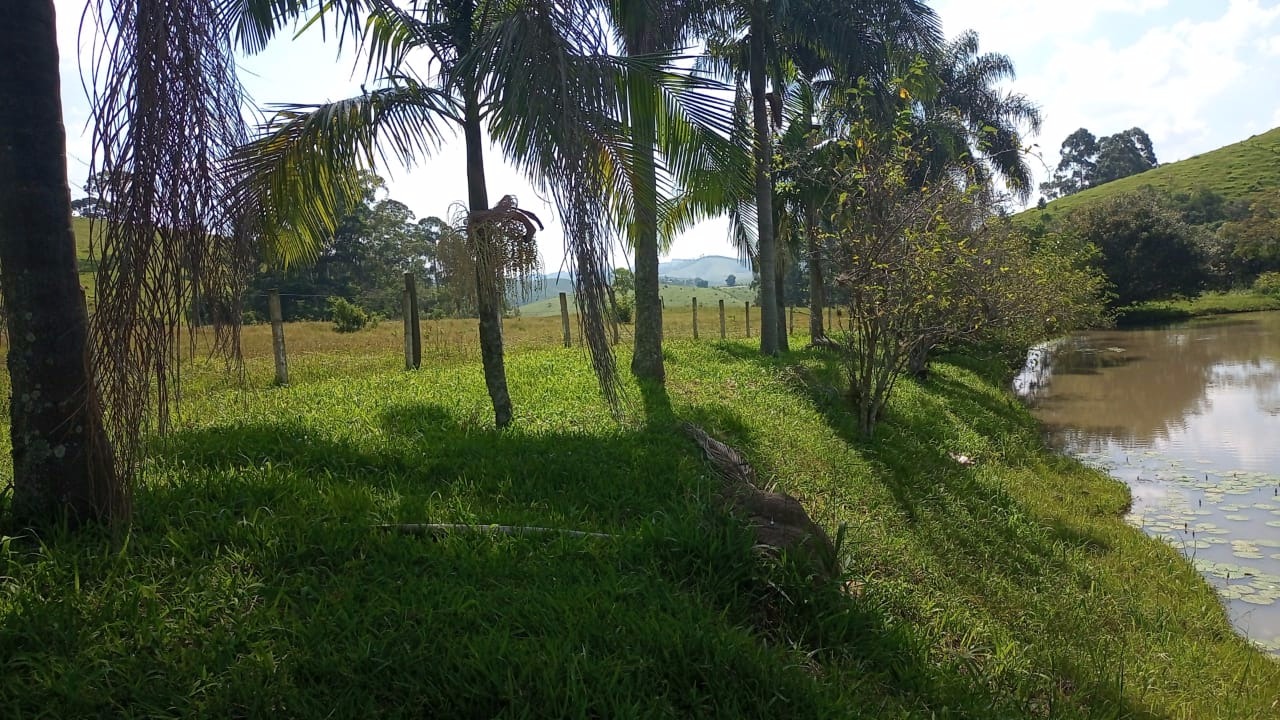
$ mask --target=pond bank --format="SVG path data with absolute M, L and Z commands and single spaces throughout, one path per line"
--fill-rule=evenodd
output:
M 1280 297 L 1248 291 L 1208 292 L 1192 299 L 1180 300 L 1152 301 L 1118 309 L 1115 320 L 1117 327 L 1128 328 L 1155 326 L 1188 320 L 1195 317 L 1276 310 L 1280 310 Z
M 1183 552 L 1221 594 L 1240 632 L 1280 655 L 1280 449 L 1274 442 L 1280 435 L 1280 312 L 1207 318 L 1158 328 L 1085 332 L 1033 350 L 1015 388 L 1045 425 L 1050 444 L 1124 481 L 1135 495 L 1128 522 Z

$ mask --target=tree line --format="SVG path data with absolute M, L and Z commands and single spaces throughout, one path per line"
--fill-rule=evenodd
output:
M 1079 128 L 1065 139 L 1060 150 L 1060 160 L 1050 180 L 1040 185 L 1042 195 L 1041 206 L 1047 200 L 1057 199 L 1099 185 L 1153 169 L 1159 165 L 1150 137 L 1139 126 L 1098 139 L 1086 128 Z
M 1109 280 L 1109 305 L 1123 307 L 1144 301 L 1193 296 L 1205 290 L 1243 289 L 1255 285 L 1261 276 L 1280 271 L 1280 192 L 1273 190 L 1256 193 L 1246 199 L 1232 200 L 1208 188 L 1172 193 L 1146 185 L 1136 191 L 1101 200 L 1068 212 L 1041 211 L 1028 225 L 1033 236 L 1062 232 L 1071 232 L 1098 249 L 1098 266 Z
M 487 183 L 482 148 L 491 141 L 554 202 L 564 237 L 581 328 L 603 396 L 617 408 L 621 386 L 607 328 L 616 299 L 609 248 L 620 238 L 634 255 L 634 342 L 630 371 L 644 383 L 664 382 L 658 253 L 675 235 L 706 217 L 729 216 L 732 238 L 752 260 L 760 293 L 760 353 L 771 357 L 787 349 L 785 278 L 803 268 L 814 308 L 839 301 L 853 329 L 838 337 L 811 311 L 811 342 L 838 352 L 865 432 L 871 432 L 899 375 L 925 369 L 930 352 L 947 343 L 1027 338 L 1068 329 L 1095 316 L 1100 279 L 1088 245 L 1052 231 L 1035 238 L 999 218 L 998 185 L 1025 199 L 1032 191 L 1024 135 L 1040 127 L 1040 111 L 1027 97 L 1003 89 L 1014 68 L 1006 56 L 981 51 L 975 32 L 944 41 L 938 15 L 917 0 L 656 2 L 430 0 L 404 5 L 378 0 L 192 0 L 91 0 L 87 20 L 98 24 L 93 175 L 104 180 L 97 189 L 97 302 L 91 322 L 75 277 L 51 0 L 19 0 L 0 41 L 0 168 L 8 174 L 0 195 L 0 278 L 8 309 L 13 397 L 40 390 L 41 403 L 14 406 L 14 516 L 24 524 L 128 517 L 128 480 L 140 461 L 146 430 L 167 424 L 186 307 L 211 304 L 217 346 L 234 355 L 239 311 L 257 283 L 344 289 L 372 305 L 391 301 L 382 278 L 409 271 L 429 276 L 444 306 L 475 308 L 485 381 L 498 428 L 513 422 L 500 325 L 507 290 L 536 280 L 541 219 Z M 284 106 L 258 129 L 245 126 L 234 55 L 257 52 L 299 23 L 368 60 L 369 79 L 357 97 Z M 379 198 L 371 175 L 391 161 L 416 165 L 457 130 L 465 146 L 466 200 L 445 220 L 416 220 L 401 203 Z M 690 64 L 686 48 L 704 48 Z

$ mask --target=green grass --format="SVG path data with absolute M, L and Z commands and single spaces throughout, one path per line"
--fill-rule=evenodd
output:
M 269 359 L 249 359 L 249 389 L 235 389 L 210 365 L 187 367 L 187 407 L 175 433 L 156 442 L 131 531 L 117 543 L 92 535 L 5 539 L 0 546 L 0 702 L 4 716 L 644 717 L 1275 718 L 1280 666 L 1234 635 L 1213 592 L 1178 553 L 1121 522 L 1129 498 L 1123 485 L 1043 449 L 1035 421 L 1002 389 L 1008 368 L 993 360 L 949 357 L 924 384 L 905 380 L 876 439 L 856 438 L 829 359 L 808 352 L 764 362 L 749 343 L 669 342 L 667 391 L 631 386 L 621 421 L 603 407 L 579 350 L 535 350 L 514 354 L 508 363 L 518 422 L 505 433 L 492 430 L 482 378 L 476 363 L 437 364 L 406 374 L 394 353 L 295 353 L 293 387 L 267 390 Z M 844 527 L 842 583 L 819 586 L 793 566 L 759 559 L 742 529 L 711 510 L 712 480 L 695 447 L 677 428 L 691 419 L 744 450 L 764 480 L 802 499 L 820 524 Z M 453 537 L 440 542 L 378 530 L 378 522 L 527 523 L 610 533 L 617 539 Z M 969 468 L 951 461 L 950 451 L 976 458 Z
M 1116 316 L 1116 325 L 1125 326 L 1149 325 L 1176 322 L 1202 316 L 1280 310 L 1280 297 L 1248 291 L 1230 291 L 1226 292 L 1207 292 L 1195 298 L 1187 299 L 1146 302 L 1119 309 Z
M 1280 187 L 1280 127 L 1243 141 L 1184 160 L 1160 166 L 1152 170 L 1095 187 L 1049 202 L 1045 211 L 1031 209 L 1017 216 L 1028 221 L 1033 221 L 1045 212 L 1058 217 L 1100 200 L 1135 191 L 1144 186 L 1151 186 L 1172 194 L 1189 192 L 1198 188 L 1208 188 L 1231 200 L 1245 200 L 1257 193 Z
M 660 287 L 660 294 L 668 310 L 691 309 L 692 298 L 696 297 L 703 308 L 714 308 L 722 298 L 728 306 L 736 305 L 740 306 L 745 302 L 754 302 L 756 291 L 745 284 L 732 287 L 719 287 L 697 288 L 692 286 L 663 283 Z M 521 316 L 534 317 L 552 316 L 560 314 L 559 296 L 521 305 L 519 311 Z M 574 311 L 570 295 L 570 312 Z

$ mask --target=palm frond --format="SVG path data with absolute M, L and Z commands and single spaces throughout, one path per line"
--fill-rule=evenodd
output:
M 233 196 L 238 207 L 260 227 L 264 235 L 264 255 L 269 261 L 284 266 L 313 259 L 321 243 L 331 235 L 343 211 L 358 201 L 361 194 L 360 174 L 395 161 L 411 166 L 435 149 L 442 138 L 441 118 L 453 117 L 457 110 L 451 96 L 403 77 L 389 79 L 389 86 L 356 97 L 318 105 L 285 105 L 255 139 L 236 150 L 225 171 L 235 184 Z
M 239 292 L 245 282 L 251 245 L 241 221 L 223 201 L 227 188 L 219 164 L 247 135 L 241 111 L 245 99 L 236 72 L 232 35 L 236 28 L 220 0 L 93 0 L 86 9 L 81 30 L 95 23 L 97 42 L 88 67 L 94 121 L 92 174 L 110 179 L 101 186 L 107 215 L 92 227 L 91 250 L 98 258 L 96 308 L 92 322 L 92 365 L 100 379 L 107 426 L 122 477 L 135 471 L 145 430 L 153 419 L 163 432 L 175 401 L 180 377 L 180 336 L 194 337 L 195 314 L 185 312 L 192 306 L 220 307 L 212 317 L 216 347 L 234 358 L 238 354 Z

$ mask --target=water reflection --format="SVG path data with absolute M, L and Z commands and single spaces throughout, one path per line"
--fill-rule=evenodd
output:
M 1280 441 L 1280 313 L 1257 313 L 1148 330 L 1086 333 L 1035 349 L 1014 386 L 1045 425 L 1052 443 L 1128 482 L 1135 496 L 1130 522 L 1184 550 L 1222 594 L 1241 631 L 1278 649 L 1280 641 Z

